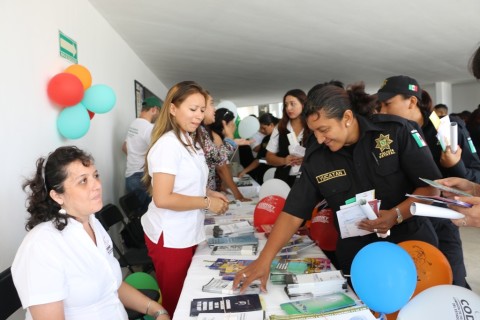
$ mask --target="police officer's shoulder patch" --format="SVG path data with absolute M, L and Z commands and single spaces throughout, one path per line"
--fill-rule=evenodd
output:
M 421 148 L 427 146 L 427 145 L 422 137 L 416 129 L 412 129 L 414 130 L 411 130 L 411 134 L 413 138 L 417 144 L 419 148 Z

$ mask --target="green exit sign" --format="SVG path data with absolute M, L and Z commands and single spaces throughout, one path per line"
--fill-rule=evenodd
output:
M 78 63 L 78 56 L 77 43 L 71 38 L 67 36 L 59 30 L 59 40 L 60 56 L 76 64 Z

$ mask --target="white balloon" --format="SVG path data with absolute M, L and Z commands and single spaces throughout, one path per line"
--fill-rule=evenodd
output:
M 225 108 L 231 111 L 234 115 L 234 121 L 237 117 L 237 108 L 235 104 L 231 101 L 226 100 L 222 100 L 216 107 L 216 109 L 223 108 Z
M 265 182 L 269 180 L 274 178 L 274 175 L 277 168 L 275 167 L 271 167 L 273 168 L 270 168 L 264 173 L 263 180 Z
M 444 320 L 456 319 L 457 320 L 469 320 L 480 319 L 480 296 L 472 291 L 465 288 L 453 285 L 438 285 L 427 289 L 421 292 L 409 301 L 400 311 L 396 320 L 423 320 L 427 319 Z
M 247 117 L 241 120 L 238 127 L 238 132 L 241 138 L 248 139 L 252 137 L 257 133 L 260 128 L 260 124 L 257 118 L 253 116 L 247 116 Z
M 286 199 L 290 191 L 290 187 L 287 183 L 282 180 L 273 178 L 263 183 L 260 189 L 259 194 L 259 198 L 260 200 L 268 196 L 272 195 L 276 195 Z

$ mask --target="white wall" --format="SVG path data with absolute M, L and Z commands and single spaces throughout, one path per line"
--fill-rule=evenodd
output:
M 24 225 L 26 216 L 25 195 L 21 188 L 22 180 L 33 173 L 36 159 L 62 145 L 74 144 L 92 153 L 102 178 L 104 203 L 117 202 L 118 197 L 124 193 L 124 178 L 125 158 L 120 149 L 129 123 L 135 118 L 134 91 L 134 78 L 163 99 L 168 89 L 152 73 L 88 2 L 84 0 L 2 0 L 0 4 L 0 42 L 2 46 L 0 53 L 0 117 L 1 129 L 0 148 L 1 152 L 0 205 L 0 271 L 10 266 L 17 248 L 25 234 Z M 77 41 L 79 62 L 90 70 L 94 84 L 104 83 L 113 88 L 117 97 L 116 107 L 108 113 L 95 115 L 88 133 L 78 140 L 67 140 L 60 136 L 56 128 L 56 120 L 60 110 L 50 103 L 46 94 L 46 85 L 51 77 L 72 64 L 59 56 L 59 30 Z

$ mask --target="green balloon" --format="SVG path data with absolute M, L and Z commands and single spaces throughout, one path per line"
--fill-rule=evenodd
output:
M 144 289 L 159 290 L 159 287 L 154 277 L 144 272 L 136 272 L 129 275 L 125 278 L 125 282 L 138 289 Z

